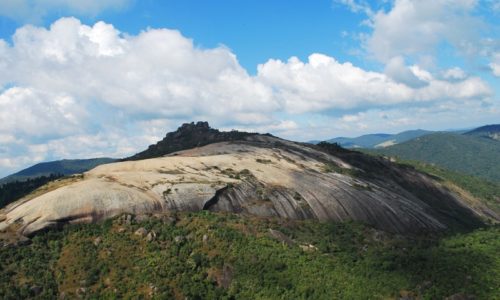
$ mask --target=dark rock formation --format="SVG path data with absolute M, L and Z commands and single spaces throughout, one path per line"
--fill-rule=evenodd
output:
M 150 145 L 147 150 L 143 151 L 132 156 L 124 159 L 124 161 L 131 160 L 138 160 L 159 157 L 178 151 L 203 146 L 209 144 L 218 142 L 242 140 L 247 137 L 258 134 L 256 133 L 251 133 L 235 131 L 224 132 L 211 128 L 207 122 L 200 121 L 196 123 L 193 122 L 184 124 L 175 131 L 167 134 L 165 138 L 154 145 Z

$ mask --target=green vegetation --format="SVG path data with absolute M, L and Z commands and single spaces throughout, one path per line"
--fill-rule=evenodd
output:
M 15 181 L 0 185 L 0 209 L 7 205 L 21 198 L 47 183 L 63 176 L 64 175 L 58 174 L 52 174 L 48 176 L 43 176 L 30 179 L 23 181 Z
M 256 159 L 256 162 L 264 164 L 268 164 L 272 163 L 272 160 L 266 159 Z
M 449 133 L 438 133 L 420 137 L 401 144 L 399 144 L 382 149 L 370 150 L 375 153 L 396 157 L 406 160 L 410 160 L 421 161 L 434 164 L 447 169 L 479 177 L 496 182 L 500 182 L 500 142 L 492 139 L 468 135 L 464 135 Z
M 229 178 L 238 179 L 238 180 L 243 179 L 253 178 L 253 174 L 247 169 L 244 169 L 238 172 L 231 168 L 226 168 L 228 169 L 220 170 L 221 174 L 223 174 L 229 177 Z
M 321 168 L 324 173 L 329 173 L 333 172 L 346 175 L 353 177 L 361 176 L 357 170 L 348 168 L 344 168 L 336 164 L 336 163 L 329 162 L 324 164 Z
M 36 235 L 31 245 L 0 248 L 0 299 L 16 299 L 33 297 L 54 299 L 62 292 L 70 299 L 78 295 L 88 298 L 228 299 L 394 299 L 406 295 L 420 296 L 424 299 L 440 299 L 458 293 L 474 295 L 479 299 L 500 299 L 498 288 L 500 284 L 500 228 L 494 227 L 446 237 L 405 238 L 389 235 L 355 223 L 328 223 L 252 218 L 229 214 L 218 214 L 203 212 L 178 214 L 175 218 L 151 219 L 141 222 L 122 223 L 122 217 L 99 224 L 67 226 L 59 231 L 50 231 Z M 133 233 L 143 227 L 153 238 L 149 239 Z M 270 234 L 270 228 L 280 232 Z

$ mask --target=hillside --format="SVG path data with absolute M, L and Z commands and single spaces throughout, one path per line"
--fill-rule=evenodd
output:
M 372 150 L 376 153 L 385 155 L 398 157 L 407 160 L 414 160 L 432 163 L 447 169 L 468 174 L 486 179 L 491 181 L 500 182 L 500 142 L 490 139 L 469 135 L 464 135 L 449 133 L 437 133 L 417 138 L 404 143 L 380 149 Z
M 145 220 L 127 214 L 100 224 L 66 226 L 62 231 L 53 230 L 37 235 L 28 246 L 0 247 L 0 299 L 25 299 L 29 298 L 54 299 L 325 299 L 497 299 L 500 274 L 500 229 L 493 227 L 446 237 L 430 236 L 419 238 L 407 238 L 389 234 L 355 223 L 322 223 L 311 221 L 298 221 L 206 212 L 161 215 Z
M 431 131 L 422 130 L 418 129 L 419 130 L 412 130 L 406 131 L 396 134 L 368 134 L 353 138 L 344 137 L 340 137 L 328 140 L 326 141 L 332 143 L 337 143 L 343 147 L 348 148 L 374 148 L 385 147 L 400 143 L 422 136 L 432 133 Z
M 102 165 L 78 177 L 69 178 L 11 204 L 0 212 L 0 230 L 13 230 L 28 236 L 46 228 L 59 226 L 67 223 L 96 222 L 124 213 L 143 214 L 177 211 L 194 211 L 205 210 L 240 213 L 257 216 L 293 219 L 313 219 L 323 221 L 359 221 L 389 232 L 410 233 L 476 228 L 483 225 L 486 220 L 496 222 L 498 215 L 477 199 L 454 193 L 432 178 L 411 168 L 394 164 L 387 160 L 344 149 L 324 142 L 316 146 L 292 142 L 267 135 L 238 133 L 233 132 L 214 135 L 217 142 L 168 154 L 169 147 L 155 150 L 160 157 L 143 160 L 127 161 Z M 178 149 L 192 144 L 192 136 L 203 131 L 213 131 L 202 123 L 184 125 L 168 137 L 175 136 Z M 221 143 L 219 137 L 226 134 L 230 140 Z M 233 138 L 235 134 L 243 137 L 237 141 Z
M 458 172 L 452 171 L 439 167 L 434 164 L 430 164 L 418 161 L 407 161 L 403 160 L 398 162 L 403 164 L 413 166 L 418 170 L 432 176 L 443 184 L 453 190 L 459 189 L 471 194 L 473 196 L 483 200 L 484 203 L 498 214 L 500 214 L 500 183 L 491 182 L 477 177 Z
M 500 124 L 495 124 L 493 125 L 489 125 L 483 126 L 467 132 L 465 133 L 466 135 L 483 137 L 488 138 L 495 140 L 500 141 Z
M 55 174 L 64 176 L 82 173 L 102 164 L 110 163 L 117 160 L 110 158 L 94 158 L 92 159 L 69 159 L 39 163 L 8 176 L 0 179 L 0 185 L 11 182 L 18 181 L 25 181 L 29 179 L 34 179 L 38 177 L 54 175 Z

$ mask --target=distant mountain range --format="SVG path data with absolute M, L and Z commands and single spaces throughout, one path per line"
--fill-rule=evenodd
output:
M 460 134 L 448 132 L 442 132 L 429 134 L 412 139 L 402 143 L 383 148 L 373 149 L 370 152 L 384 155 L 397 157 L 404 160 L 414 160 L 432 163 L 441 167 L 455 171 L 461 172 L 493 181 L 500 182 L 500 141 L 498 138 L 500 135 L 500 125 L 488 125 Z
M 0 181 L 0 185 L 11 182 L 18 181 L 24 181 L 43 176 L 49 176 L 53 174 L 62 175 L 71 175 L 85 172 L 99 165 L 113 162 L 117 159 L 109 158 L 94 158 L 90 159 L 67 159 L 48 162 L 39 163 L 3 178 Z
M 362 136 L 352 138 L 344 137 L 340 137 L 327 140 L 327 142 L 333 143 L 337 143 L 343 147 L 348 148 L 381 148 L 397 144 L 422 136 L 433 133 L 433 131 L 430 131 L 418 129 L 416 130 L 412 130 L 406 131 L 396 134 L 387 134 L 383 133 L 362 135 Z

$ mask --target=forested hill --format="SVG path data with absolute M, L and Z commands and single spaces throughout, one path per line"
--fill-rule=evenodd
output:
M 465 135 L 450 133 L 437 133 L 424 136 L 403 143 L 391 146 L 386 148 L 373 150 L 374 152 L 385 155 L 397 157 L 407 160 L 416 160 L 435 164 L 444 168 L 480 177 L 491 181 L 500 182 L 500 142 L 496 140 L 470 135 Z

